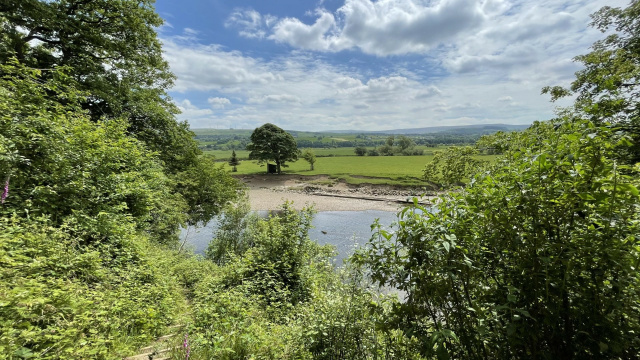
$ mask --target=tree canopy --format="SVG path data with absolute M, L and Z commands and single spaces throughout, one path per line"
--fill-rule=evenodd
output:
M 128 131 L 147 144 L 150 149 L 158 152 L 169 171 L 181 171 L 190 166 L 198 155 L 197 146 L 191 141 L 192 135 L 186 124 L 177 123 L 174 117 L 179 111 L 165 91 L 173 85 L 174 76 L 169 70 L 168 64 L 162 57 L 162 48 L 155 29 L 163 24 L 163 20 L 156 14 L 151 0 L 101 0 L 95 1 L 73 0 L 40 1 L 36 0 L 7 0 L 0 3 L 0 62 L 5 63 L 12 58 L 29 67 L 43 69 L 63 66 L 71 69 L 69 74 L 77 83 L 76 88 L 89 94 L 82 100 L 82 106 L 90 112 L 92 119 L 125 117 L 128 121 Z
M 583 64 L 584 68 L 576 72 L 576 78 L 568 89 L 557 86 L 544 88 L 542 93 L 550 93 L 553 100 L 567 96 L 576 95 L 576 100 L 572 108 L 595 123 L 610 123 L 630 136 L 636 146 L 630 147 L 620 147 L 620 156 L 626 163 L 640 162 L 640 108 L 637 99 L 640 94 L 640 30 L 640 2 L 635 0 L 625 9 L 606 6 L 592 15 L 593 21 L 591 25 L 604 33 L 610 33 L 604 38 L 593 43 L 591 52 L 575 57 L 576 61 Z
M 56 0 L 52 1 L 34 0 L 8 0 L 0 2 L 0 64 L 11 64 L 16 61 L 26 68 L 43 69 L 37 75 L 40 81 L 49 81 L 58 73 L 50 69 L 66 69 L 67 83 L 78 90 L 77 103 L 86 111 L 94 122 L 106 122 L 116 119 L 122 119 L 127 133 L 142 141 L 149 150 L 155 152 L 166 175 L 175 178 L 200 172 L 207 168 L 187 123 L 176 122 L 175 116 L 179 111 L 166 92 L 173 84 L 174 77 L 162 55 L 162 48 L 155 29 L 164 23 L 155 11 L 152 0 Z M 178 187 L 173 190 L 189 199 L 188 215 L 195 221 L 203 220 L 203 208 L 209 209 L 207 217 L 215 215 L 228 199 L 221 200 L 215 207 L 197 201 L 211 200 L 211 196 L 203 196 L 202 191 L 212 193 L 217 187 L 203 177 L 195 177 L 205 182 L 192 187 Z M 222 177 L 215 178 L 226 182 Z
M 251 143 L 247 145 L 247 150 L 250 150 L 249 158 L 263 162 L 272 161 L 276 163 L 278 174 L 281 174 L 281 167 L 287 167 L 286 162 L 295 161 L 300 157 L 300 151 L 297 147 L 297 143 L 291 134 L 273 124 L 267 123 L 254 130 L 251 136 Z

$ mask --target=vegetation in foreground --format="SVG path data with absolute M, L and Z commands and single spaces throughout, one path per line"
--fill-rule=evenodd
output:
M 166 81 L 162 59 L 144 64 L 134 51 L 148 47 L 117 43 L 120 32 L 100 34 L 84 28 L 73 36 L 86 36 L 68 56 L 51 35 L 72 33 L 45 27 L 70 25 L 64 14 L 80 12 L 73 24 L 101 15 L 93 8 L 108 3 L 120 14 L 148 20 L 134 23 L 151 47 L 158 45 L 152 28 L 159 21 L 146 2 L 105 0 L 97 2 L 20 2 L 16 9 L 0 5 L 3 17 L 0 77 L 0 172 L 4 178 L 0 224 L 0 359 L 117 359 L 130 354 L 176 323 L 188 331 L 170 355 L 177 359 L 450 359 L 637 359 L 640 352 L 640 273 L 640 205 L 636 98 L 627 94 L 637 84 L 637 25 L 640 3 L 634 0 L 627 10 L 605 8 L 594 16 L 595 24 L 604 29 L 614 26 L 618 32 L 595 44 L 593 53 L 579 58 L 586 66 L 572 87 L 579 99 L 556 120 L 539 123 L 522 133 L 493 135 L 481 142 L 504 153 L 496 163 L 473 177 L 465 189 L 443 197 L 437 212 L 403 210 L 393 233 L 374 225 L 375 235 L 343 271 L 335 271 L 328 260 L 333 251 L 309 241 L 307 233 L 313 211 L 294 212 L 285 204 L 281 216 L 255 220 L 238 198 L 237 184 L 219 167 L 198 152 L 186 128 L 175 123 L 168 108 L 162 109 L 162 92 L 135 83 L 138 68 L 154 65 Z M 205 222 L 224 209 L 222 224 L 204 260 L 179 252 L 175 232 L 180 224 Z M 91 49 L 129 49 L 128 61 L 108 67 L 82 60 L 89 42 Z M 406 291 L 404 302 L 377 295 L 366 286 L 369 280 Z M 30 46 L 19 29 L 42 20 L 43 44 Z M 131 81 L 132 92 L 110 93 L 109 70 Z M 160 111 L 159 124 L 139 118 L 136 109 Z M 107 105 L 115 111 L 94 117 L 95 104 Z M 166 131 L 175 135 L 166 143 L 150 135 Z M 69 66 L 55 71 L 41 70 L 45 62 Z M 129 111 L 126 97 L 146 93 Z M 552 88 L 554 96 L 566 95 L 568 90 Z M 76 88 L 92 92 L 90 98 Z

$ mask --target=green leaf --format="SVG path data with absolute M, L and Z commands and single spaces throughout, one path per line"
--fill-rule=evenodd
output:
M 618 188 L 630 193 L 634 196 L 639 196 L 640 193 L 636 187 L 630 184 L 626 183 L 622 183 L 617 185 Z

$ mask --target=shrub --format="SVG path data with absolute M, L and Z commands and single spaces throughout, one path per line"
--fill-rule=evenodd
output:
M 612 159 L 617 144 L 612 142 L 612 129 L 566 119 L 543 141 L 534 140 L 525 148 L 510 155 L 511 160 L 489 174 L 477 177 L 465 191 L 444 197 L 435 215 L 422 208 L 420 213 L 407 209 L 401 212 L 397 232 L 386 232 L 379 227 L 368 248 L 356 256 L 357 262 L 368 266 L 375 281 L 407 292 L 407 302 L 395 311 L 400 327 L 419 336 L 424 345 L 423 354 L 430 356 L 477 359 L 538 358 L 635 358 L 640 351 L 639 330 L 640 277 L 636 267 L 639 261 L 640 201 L 637 188 L 638 180 L 627 175 L 633 169 L 617 165 Z

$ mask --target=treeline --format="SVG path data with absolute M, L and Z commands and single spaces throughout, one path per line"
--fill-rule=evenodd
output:
M 386 145 L 388 135 L 357 135 L 354 140 L 335 140 L 327 141 L 322 135 L 316 138 L 302 137 L 295 138 L 299 148 L 331 148 L 354 147 L 376 147 Z M 400 135 L 411 139 L 415 144 L 430 147 L 436 147 L 446 145 L 453 145 L 472 144 L 481 138 L 482 134 L 474 133 L 469 135 L 438 133 L 439 134 L 419 135 Z M 195 138 L 198 142 L 201 149 L 206 150 L 236 150 L 245 149 L 246 145 L 250 143 L 249 135 L 245 136 L 241 135 L 196 135 Z M 340 133 L 334 136 L 341 137 Z M 354 137 L 350 135 L 346 137 Z

